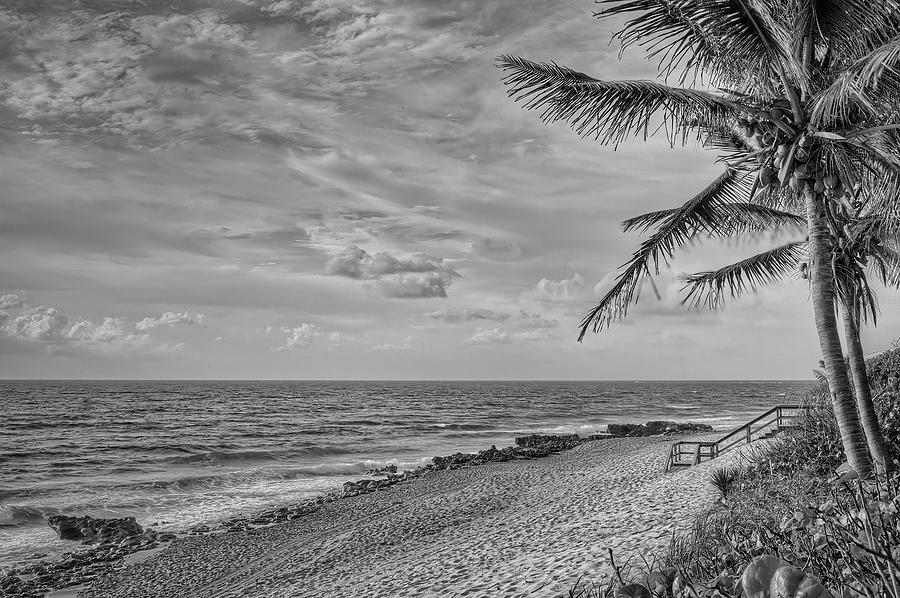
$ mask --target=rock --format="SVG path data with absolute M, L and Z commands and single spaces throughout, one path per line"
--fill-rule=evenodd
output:
M 608 424 L 608 433 L 613 436 L 618 437 L 622 437 L 629 436 L 633 432 L 642 426 L 639 424 Z
M 530 447 L 545 446 L 549 445 L 558 446 L 574 446 L 581 443 L 582 439 L 577 434 L 567 435 L 546 435 L 535 434 L 523 437 L 518 437 L 514 440 L 517 446 Z
M 677 434 L 714 431 L 712 427 L 706 424 L 693 423 L 689 422 L 655 421 L 651 421 L 644 424 L 608 424 L 608 434 L 614 437 L 631 437 L 648 436 L 666 434 Z
M 48 525 L 57 532 L 59 538 L 64 540 L 79 541 L 85 544 L 91 544 L 115 541 L 144 534 L 144 530 L 136 521 L 134 517 L 129 517 L 117 519 L 102 519 L 86 516 L 80 517 L 60 515 L 48 517 Z
M 375 476 L 389 474 L 396 474 L 398 470 L 397 465 L 393 464 L 378 468 L 373 468 L 368 470 L 365 475 Z

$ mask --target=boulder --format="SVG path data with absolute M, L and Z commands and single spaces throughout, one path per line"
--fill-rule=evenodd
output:
M 48 525 L 57 532 L 59 538 L 64 540 L 79 541 L 85 544 L 90 544 L 121 541 L 123 539 L 138 536 L 144 533 L 143 529 L 136 521 L 134 517 L 130 517 L 115 519 L 104 519 L 87 516 L 78 517 L 74 516 L 56 515 L 48 518 Z
M 608 433 L 613 436 L 620 437 L 632 435 L 632 433 L 642 427 L 640 424 L 608 424 Z
M 620 437 L 629 437 L 648 436 L 664 434 L 675 434 L 701 432 L 713 431 L 712 427 L 706 424 L 702 424 L 689 422 L 678 422 L 657 420 L 648 422 L 645 424 L 609 424 L 608 428 L 608 432 L 611 436 Z
M 366 471 L 365 475 L 374 476 L 390 474 L 396 474 L 398 470 L 398 465 L 392 464 L 378 468 L 373 468 Z

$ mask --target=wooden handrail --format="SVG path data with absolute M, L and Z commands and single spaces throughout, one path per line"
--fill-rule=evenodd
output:
M 799 405 L 777 405 L 753 420 L 737 428 L 719 440 L 721 442 L 738 433 L 743 429 L 752 425 L 772 414 L 784 409 L 796 410 L 799 409 L 806 409 L 806 407 Z
M 751 421 L 738 427 L 716 441 L 678 441 L 672 444 L 666 464 L 666 471 L 677 465 L 689 465 L 679 458 L 686 453 L 682 449 L 692 445 L 694 457 L 692 464 L 700 463 L 703 457 L 715 458 L 739 444 L 752 443 L 755 435 L 764 431 L 771 432 L 772 425 L 775 424 L 775 433 L 787 427 L 782 423 L 786 420 L 793 420 L 800 417 L 800 413 L 789 415 L 782 412 L 789 411 L 803 412 L 810 408 L 799 404 L 786 404 L 775 406 Z M 710 448 L 708 453 L 703 453 L 702 448 Z M 755 431 L 752 427 L 759 423 Z M 735 437 L 730 443 L 724 444 Z M 738 435 L 743 433 L 743 437 Z

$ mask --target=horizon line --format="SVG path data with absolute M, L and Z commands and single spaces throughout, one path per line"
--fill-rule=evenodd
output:
M 703 378 L 691 379 L 635 379 L 631 378 L 621 379 L 439 379 L 406 379 L 402 378 L 382 379 L 333 379 L 253 378 L 4 378 L 0 377 L 0 382 L 381 382 L 419 382 L 423 383 L 476 382 L 480 383 L 491 382 L 516 383 L 527 382 L 546 382 L 567 383 L 584 382 L 588 383 L 599 382 L 629 382 L 633 383 L 644 382 L 814 382 L 816 378 L 776 379 L 738 379 L 734 378 L 724 379 Z

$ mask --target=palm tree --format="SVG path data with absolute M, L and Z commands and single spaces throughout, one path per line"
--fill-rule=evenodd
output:
M 900 223 L 892 219 L 861 213 L 862 204 L 845 202 L 829 222 L 832 252 L 831 269 L 838 287 L 852 380 L 856 391 L 856 401 L 869 450 L 878 468 L 887 471 L 891 466 L 882 432 L 876 415 L 859 334 L 860 320 L 877 319 L 877 302 L 868 282 L 866 269 L 886 286 L 900 288 Z M 624 266 L 615 284 L 598 305 L 601 310 L 625 299 L 625 295 L 634 288 L 630 283 L 635 273 L 648 274 L 651 259 L 658 274 L 659 251 L 664 259 L 671 258 L 675 249 L 703 234 L 714 236 L 738 236 L 765 231 L 789 230 L 806 224 L 805 219 L 793 213 L 740 202 L 699 204 L 695 198 L 678 208 L 651 212 L 627 220 L 622 224 L 625 231 L 639 229 L 645 232 L 655 225 L 656 230 Z M 798 270 L 807 278 L 807 240 L 795 240 L 717 270 L 688 276 L 686 288 L 690 290 L 684 301 L 715 308 L 722 304 L 727 292 L 733 298 L 758 287 L 785 278 Z M 744 141 L 738 133 L 707 138 L 707 144 L 733 151 L 735 157 L 745 150 Z
M 871 454 L 878 469 L 886 473 L 893 469 L 886 443 L 879 424 L 871 391 L 860 334 L 860 325 L 870 317 L 874 325 L 877 315 L 877 305 L 864 270 L 869 263 L 885 286 L 900 287 L 900 257 L 896 250 L 897 225 L 876 216 L 860 218 L 849 215 L 845 209 L 843 223 L 840 217 L 836 220 L 844 234 L 836 237 L 834 245 L 832 264 L 841 304 L 848 360 L 861 422 Z M 890 237 L 889 244 L 884 241 Z
M 663 130 L 672 144 L 741 126 L 755 148 L 743 171 L 730 168 L 694 200 L 696 210 L 736 195 L 748 203 L 804 210 L 807 222 L 810 287 L 815 321 L 835 412 L 850 467 L 865 476 L 872 469 L 844 362 L 835 313 L 835 284 L 831 269 L 828 221 L 831 206 L 843 196 L 863 197 L 870 213 L 896 213 L 900 181 L 900 138 L 896 116 L 900 87 L 900 3 L 896 0 L 771 0 L 765 4 L 748 0 L 599 0 L 609 6 L 596 17 L 636 14 L 617 35 L 625 47 L 638 44 L 659 60 L 659 75 L 677 78 L 681 85 L 705 80 L 718 91 L 646 81 L 604 81 L 555 64 L 539 63 L 512 56 L 498 58 L 510 96 L 530 109 L 541 109 L 544 121 L 564 121 L 580 134 L 612 145 Z M 613 301 L 598 306 L 584 318 L 579 339 L 623 316 L 647 270 L 628 273 Z
M 847 358 L 855 391 L 856 402 L 869 451 L 879 471 L 891 471 L 893 467 L 874 405 L 860 335 L 860 323 L 871 318 L 874 324 L 877 317 L 877 301 L 868 282 L 867 269 L 878 277 L 885 286 L 900 287 L 900 254 L 897 250 L 899 225 L 873 215 L 865 216 L 847 210 L 834 214 L 831 244 L 832 257 L 830 261 L 840 306 L 847 345 Z M 794 241 L 717 270 L 690 275 L 685 279 L 689 290 L 685 302 L 692 300 L 696 307 L 705 304 L 714 308 L 721 304 L 727 291 L 732 298 L 761 285 L 780 279 L 798 270 L 807 278 L 806 241 Z M 789 224 L 793 221 L 785 213 L 782 224 Z M 642 222 L 649 222 L 652 215 L 643 215 Z M 891 235 L 887 243 L 881 239 L 886 235 Z

